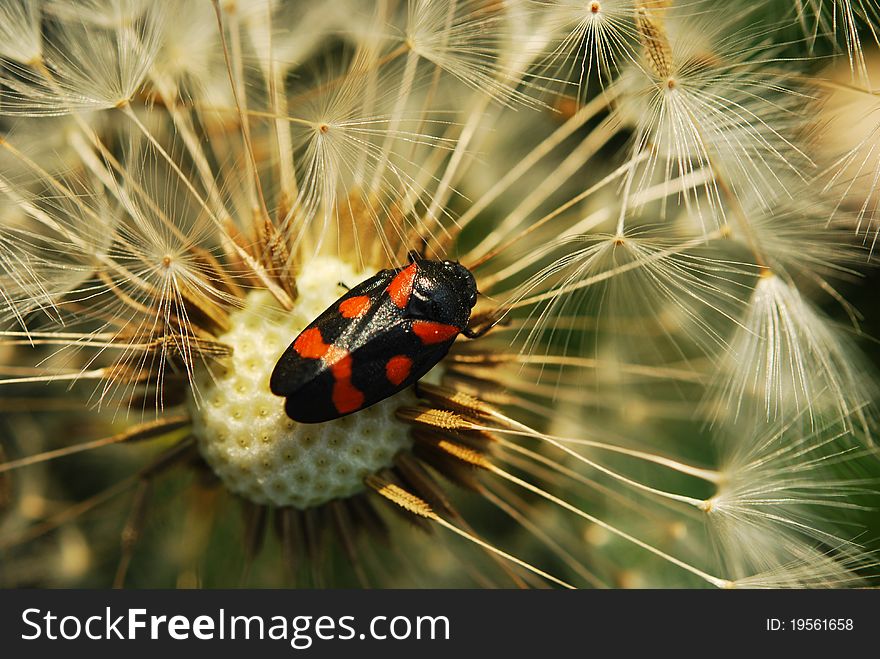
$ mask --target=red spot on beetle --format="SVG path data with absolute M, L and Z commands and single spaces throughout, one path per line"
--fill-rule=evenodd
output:
M 324 357 L 331 346 L 325 343 L 318 327 L 313 327 L 301 333 L 294 343 L 294 349 L 302 358 L 317 359 Z
M 390 358 L 386 364 L 386 377 L 393 385 L 399 385 L 409 376 L 413 362 L 410 358 L 404 355 L 397 355 Z
M 346 349 L 333 345 L 329 345 L 323 357 L 325 364 L 330 367 L 333 373 L 336 378 L 351 378 L 351 359 L 350 354 Z
M 395 305 L 400 308 L 405 308 L 410 298 L 412 292 L 414 280 L 418 270 L 417 264 L 415 262 L 396 275 L 387 288 L 390 296 Z
M 357 296 L 344 300 L 339 306 L 340 314 L 347 319 L 357 318 L 362 316 L 367 313 L 371 305 L 371 299 L 367 296 Z
M 341 414 L 346 414 L 356 411 L 362 407 L 365 399 L 363 393 L 355 387 L 348 379 L 344 381 L 339 381 L 334 384 L 332 397 L 335 409 Z
M 460 330 L 455 326 L 429 321 L 418 320 L 413 322 L 413 331 L 419 338 L 424 345 L 446 342 L 456 336 Z
M 324 343 L 323 338 L 318 328 L 310 328 L 302 333 L 294 343 L 294 348 L 301 357 L 313 359 L 322 359 L 329 367 L 334 378 L 332 397 L 335 408 L 341 414 L 346 414 L 358 410 L 363 404 L 365 399 L 364 394 L 351 383 L 352 371 L 352 359 L 349 351 L 334 345 Z
M 365 398 L 363 393 L 351 383 L 352 369 L 352 357 L 347 351 L 334 347 L 327 356 L 326 360 L 330 367 L 335 380 L 333 388 L 332 397 L 335 408 L 341 414 L 346 414 L 357 410 L 363 405 Z

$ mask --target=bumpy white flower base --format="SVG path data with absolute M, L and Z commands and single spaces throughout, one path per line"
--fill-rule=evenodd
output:
M 284 412 L 284 399 L 271 394 L 268 380 L 278 358 L 299 332 L 342 293 L 338 281 L 353 286 L 371 273 L 360 273 L 338 259 L 322 257 L 308 263 L 296 280 L 299 295 L 291 312 L 280 310 L 266 291 L 250 292 L 243 309 L 231 315 L 231 329 L 218 339 L 233 347 L 233 355 L 222 367 L 196 374 L 200 403 L 191 405 L 195 431 L 202 456 L 231 491 L 257 503 L 303 509 L 362 492 L 364 476 L 391 465 L 394 454 L 412 445 L 406 427 L 394 418 L 395 409 L 416 402 L 410 390 L 353 415 L 322 424 L 299 424 L 289 419 Z

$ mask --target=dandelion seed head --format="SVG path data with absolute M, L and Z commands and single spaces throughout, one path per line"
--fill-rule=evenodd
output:
M 876 168 L 867 136 L 837 155 L 813 147 L 829 85 L 816 82 L 821 62 L 752 18 L 763 12 L 705 1 L 575 0 L 361 2 L 66 0 L 10 2 L 0 8 L 0 75 L 0 502 L 0 546 L 13 584 L 95 583 L 118 556 L 114 584 L 201 586 L 241 584 L 652 587 L 851 586 L 877 566 L 841 518 L 858 512 L 866 483 L 848 470 L 850 458 L 861 465 L 872 443 L 874 380 L 850 337 L 861 321 L 836 286 L 857 282 L 866 251 L 850 246 L 861 215 L 846 194 L 825 200 L 832 187 L 856 190 L 858 172 Z M 296 424 L 268 384 L 281 351 L 341 295 L 382 268 L 398 268 L 412 249 L 429 259 L 455 259 L 473 273 L 481 293 L 468 328 L 419 387 L 325 424 Z M 839 327 L 820 304 L 827 296 L 840 305 L 854 330 Z

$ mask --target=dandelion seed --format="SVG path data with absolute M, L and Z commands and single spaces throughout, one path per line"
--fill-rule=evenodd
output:
M 29 116 L 59 115 L 76 111 L 113 108 L 129 102 L 143 83 L 159 45 L 160 34 L 169 15 L 166 3 L 127 2 L 123 0 L 95 0 L 79 4 L 58 3 L 56 17 L 48 17 L 52 24 L 46 30 L 40 60 L 27 62 L 24 66 L 10 63 L 8 70 L 0 79 L 0 87 L 3 91 L 2 113 Z
M 782 65 L 770 48 L 743 48 L 727 29 L 706 24 L 707 15 L 690 16 L 664 12 L 662 19 L 644 9 L 639 21 L 644 65 L 632 68 L 624 77 L 632 87 L 620 97 L 621 118 L 635 126 L 634 154 L 647 150 L 651 155 L 643 169 L 631 171 L 635 190 L 676 177 L 686 177 L 705 170 L 711 174 L 707 183 L 681 195 L 708 228 L 727 222 L 731 204 L 742 203 L 743 199 L 758 199 L 767 202 L 791 194 L 784 179 L 785 173 L 805 181 L 813 166 L 800 143 L 804 120 L 798 111 L 810 96 L 807 88 L 778 69 Z
M 848 57 L 849 67 L 853 77 L 857 76 L 867 82 L 869 78 L 865 62 L 863 48 L 864 30 L 860 29 L 864 25 L 871 39 L 877 42 L 876 22 L 878 15 L 878 6 L 871 0 L 795 0 L 794 5 L 798 20 L 812 47 L 819 38 L 830 38 L 845 48 Z
M 844 423 L 851 418 L 864 429 L 870 426 L 862 408 L 870 399 L 870 385 L 859 370 L 850 341 L 835 328 L 787 282 L 777 275 L 769 274 L 758 280 L 741 329 L 732 338 L 730 356 L 718 379 L 726 403 L 722 409 L 734 416 L 743 412 L 752 400 L 756 401 L 767 419 L 787 418 L 791 414 L 804 411 L 812 422 L 828 413 L 834 415 Z
M 750 441 L 729 442 L 723 445 L 722 481 L 717 494 L 707 501 L 706 518 L 721 556 L 737 585 L 744 587 L 826 587 L 852 586 L 860 584 L 859 569 L 873 560 L 860 544 L 830 530 L 829 517 L 843 518 L 848 510 L 857 510 L 859 497 L 868 493 L 871 487 L 866 481 L 840 475 L 843 467 L 853 463 L 858 457 L 857 441 L 842 449 L 839 441 L 847 437 L 848 431 L 838 423 L 825 423 L 804 429 L 796 416 L 771 425 Z
M 624 63 L 632 60 L 637 32 L 635 26 L 639 3 L 629 0 L 596 1 L 592 2 L 541 2 L 541 15 L 545 17 L 554 35 L 561 35 L 555 40 L 552 51 L 540 64 L 549 74 L 558 76 L 561 70 L 563 80 L 576 79 L 580 97 L 586 97 L 592 77 L 598 76 L 600 84 L 606 84 Z
M 822 109 L 828 127 L 820 136 L 819 145 L 830 163 L 823 174 L 827 191 L 838 199 L 841 210 L 856 213 L 855 232 L 862 235 L 872 254 L 877 242 L 877 190 L 880 179 L 880 159 L 878 155 L 880 132 L 877 98 L 870 90 L 849 84 L 840 67 L 830 66 L 827 71 L 831 88 L 828 101 Z M 878 65 L 876 54 L 871 54 L 864 60 L 869 72 L 875 71 Z
M 520 102 L 531 103 L 529 97 L 516 90 L 515 72 L 505 70 L 498 52 L 505 46 L 499 36 L 506 32 L 500 27 L 505 18 L 500 6 L 469 0 L 452 4 L 433 0 L 412 0 L 408 5 L 405 45 L 413 54 L 433 63 L 467 85 L 484 92 L 503 103 Z
M 684 343 L 702 345 L 710 354 L 725 343 L 710 315 L 716 313 L 730 318 L 738 301 L 730 290 L 725 290 L 726 273 L 735 270 L 735 266 L 681 252 L 676 248 L 681 242 L 649 228 L 626 235 L 597 236 L 582 247 L 554 260 L 552 264 L 538 273 L 520 290 L 527 292 L 539 283 L 545 286 L 551 281 L 559 294 L 551 298 L 533 322 L 534 328 L 524 343 L 523 351 L 532 352 L 537 342 L 552 345 L 562 340 L 566 351 L 582 354 L 586 346 L 574 344 L 577 335 L 554 329 L 554 317 L 576 316 L 595 317 L 598 326 L 595 330 L 601 335 L 604 323 L 611 322 L 616 340 L 604 348 L 627 363 L 654 363 L 658 355 L 676 354 L 680 358 L 686 358 L 675 346 Z M 618 328 L 628 324 L 633 341 L 628 343 Z M 593 282 L 587 292 L 573 290 L 583 282 Z M 569 241 L 573 246 L 585 240 L 579 235 Z
M 42 40 L 40 30 L 40 9 L 39 5 L 28 0 L 13 0 L 0 7 L 0 52 L 0 56 L 13 60 L 26 65 L 40 60 L 42 56 Z

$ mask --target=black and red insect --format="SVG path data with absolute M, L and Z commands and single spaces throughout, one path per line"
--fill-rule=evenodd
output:
M 298 335 L 277 362 L 270 379 L 270 389 L 276 395 L 286 397 L 285 411 L 292 420 L 305 423 L 317 423 L 339 418 L 370 406 L 414 384 L 445 356 L 460 333 L 472 338 L 479 334 L 468 327 L 477 296 L 476 282 L 469 269 L 455 262 L 428 260 L 410 253 L 410 264 L 401 268 L 383 270 L 351 289 L 324 311 Z

